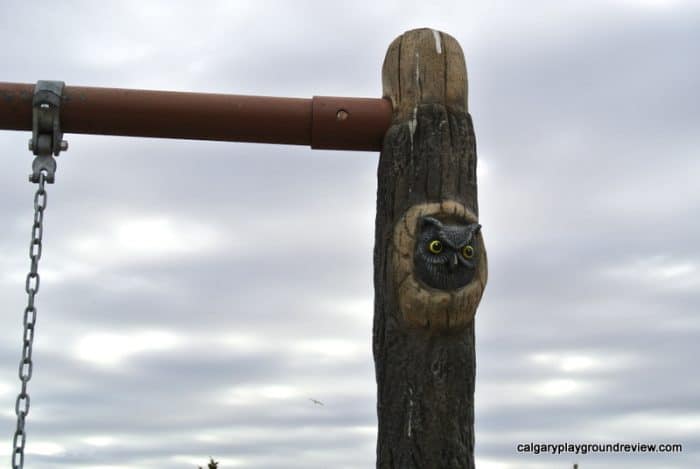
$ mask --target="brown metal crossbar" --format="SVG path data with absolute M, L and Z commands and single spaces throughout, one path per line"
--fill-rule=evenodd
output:
M 391 124 L 392 108 L 390 101 L 386 99 L 334 97 L 315 97 L 307 99 L 109 88 L 66 86 L 63 91 L 60 120 L 63 132 L 70 133 L 169 138 L 305 145 L 320 149 L 380 151 L 385 133 Z M 0 130 L 32 130 L 32 100 L 35 84 L 0 83 Z

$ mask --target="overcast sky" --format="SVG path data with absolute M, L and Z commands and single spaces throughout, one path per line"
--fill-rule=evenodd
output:
M 470 107 L 477 133 L 480 213 L 489 259 L 489 283 L 477 315 L 476 459 L 478 469 L 526 469 L 595 468 L 700 468 L 700 183 L 700 4 L 669 0 L 440 2 L 124 1 L 117 2 L 1 0 L 0 11 L 0 81 L 29 83 L 52 78 L 74 85 L 303 97 L 318 95 L 381 97 L 381 64 L 390 41 L 407 30 L 425 26 L 451 33 L 464 48 L 469 75 Z M 214 456 L 224 469 L 365 469 L 375 466 L 376 390 L 371 345 L 373 306 L 372 262 L 378 153 L 323 151 L 291 146 L 69 135 L 70 150 L 60 156 L 56 185 L 49 185 L 45 225 L 27 445 L 27 468 L 192 469 Z M 30 132 L 0 131 L 0 435 L 0 465 L 10 461 L 22 320 L 34 186 L 26 182 L 32 157 L 25 147 Z M 560 456 L 519 454 L 515 445 L 532 441 L 555 443 L 682 443 L 681 454 Z

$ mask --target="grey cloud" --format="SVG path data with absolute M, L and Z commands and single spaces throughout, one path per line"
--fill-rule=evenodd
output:
M 381 59 L 390 41 L 406 29 L 430 25 L 456 36 L 466 52 L 470 77 L 470 106 L 475 122 L 480 158 L 487 170 L 479 182 L 481 214 L 490 262 L 490 280 L 477 316 L 477 467 L 560 468 L 577 461 L 584 467 L 698 467 L 700 443 L 696 432 L 700 386 L 694 361 L 698 350 L 697 237 L 697 129 L 698 9 L 688 2 L 656 10 L 629 2 L 573 4 L 495 5 L 427 2 L 400 9 L 400 3 L 337 5 L 214 3 L 207 9 L 176 2 L 101 6 L 76 0 L 58 10 L 46 3 L 5 2 L 0 8 L 0 39 L 13 46 L 2 50 L 4 81 L 66 80 L 70 84 L 309 97 L 313 95 L 379 96 Z M 195 467 L 175 455 L 245 461 L 244 468 L 365 468 L 374 465 L 374 434 L 356 429 L 376 427 L 371 345 L 372 259 L 377 153 L 321 152 L 298 147 L 68 135 L 72 148 L 59 159 L 58 183 L 50 187 L 42 268 L 56 272 L 71 261 L 91 262 L 96 274 L 42 277 L 28 445 L 54 440 L 67 450 L 54 456 L 29 455 L 29 464 L 39 467 L 92 467 L 102 463 L 146 468 Z M 0 213 L 2 217 L 0 294 L 8 308 L 1 313 L 0 396 L 10 411 L 16 391 L 23 277 L 14 277 L 27 269 L 32 187 L 25 183 L 31 157 L 26 151 L 27 133 L 0 131 Z M 163 216 L 212 228 L 224 240 L 217 249 L 191 254 L 113 257 L 98 265 L 101 256 L 78 257 L 71 243 L 79 236 L 95 235 L 112 243 L 111 222 L 130 217 Z M 640 429 L 612 424 L 635 413 L 694 418 L 688 430 L 643 429 L 657 442 L 683 442 L 681 455 L 538 456 L 518 454 L 514 449 L 519 440 L 597 442 L 604 434 L 623 441 Z M 75 358 L 76 340 L 94 331 L 124 334 L 145 329 L 170 331 L 192 340 L 179 347 L 128 355 L 120 368 L 102 368 Z M 347 340 L 355 351 L 335 359 L 289 345 L 321 339 Z M 537 353 L 557 358 L 582 355 L 603 364 L 567 372 L 555 361 L 535 362 Z M 258 390 L 261 400 L 247 405 L 220 405 L 214 398 L 237 390 Z M 269 385 L 302 386 L 315 394 L 276 400 L 262 396 Z M 226 346 L 212 338 L 234 333 L 266 339 L 267 347 Z M 549 380 L 571 380 L 581 391 L 550 396 L 532 391 Z M 80 437 L 116 433 L 121 442 L 100 448 L 83 443 Z M 31 16 L 42 5 L 35 26 L 45 32 L 41 37 L 16 18 Z M 15 418 L 0 412 L 0 430 L 10 436 Z M 224 435 L 221 440 L 196 439 L 207 431 Z M 236 432 L 248 432 L 260 438 L 235 439 Z

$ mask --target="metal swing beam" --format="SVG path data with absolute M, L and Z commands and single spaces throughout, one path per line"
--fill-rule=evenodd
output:
M 305 145 L 318 149 L 381 151 L 383 138 L 392 120 L 392 104 L 386 99 L 331 97 L 315 97 L 307 99 L 110 88 L 65 86 L 62 97 L 60 121 L 63 132 L 68 133 L 206 140 Z M 0 82 L 0 130 L 32 130 L 32 101 L 35 84 Z

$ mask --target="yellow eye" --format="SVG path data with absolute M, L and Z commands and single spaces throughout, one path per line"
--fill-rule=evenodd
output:
M 443 249 L 442 243 L 438 240 L 434 240 L 429 243 L 428 247 L 430 252 L 434 254 L 439 254 Z
M 462 248 L 462 255 L 466 258 L 472 258 L 474 254 L 474 249 L 472 246 L 468 245 L 467 245 Z

